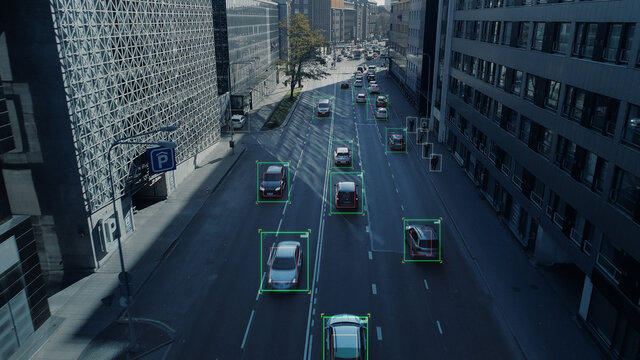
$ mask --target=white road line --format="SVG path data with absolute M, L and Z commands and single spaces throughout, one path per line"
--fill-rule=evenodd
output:
M 379 327 L 376 327 L 376 329 L 378 341 L 382 341 L 382 332 L 381 327 L 377 326 Z
M 395 178 L 395 177 L 393 173 L 391 175 L 394 180 Z
M 252 310 L 250 317 L 245 333 L 241 346 L 241 349 L 243 349 L 245 345 L 248 334 L 250 327 L 255 311 L 256 310 Z
M 443 332 L 440 324 L 438 320 L 436 320 L 436 321 L 438 328 L 440 334 L 443 334 Z
M 401 208 L 403 212 L 405 209 L 403 205 L 401 203 Z
M 315 326 L 314 325 L 315 320 L 313 319 L 312 318 L 311 327 Z
M 397 194 L 398 193 L 399 195 L 399 192 L 396 186 L 395 190 Z
M 370 229 L 368 225 L 367 225 L 365 229 L 368 234 L 370 231 Z
M 259 288 L 257 293 L 256 300 L 257 302 L 260 294 L 260 289 L 262 289 L 262 285 L 264 281 L 265 275 L 266 277 L 266 272 L 263 272 L 263 274 Z
M 372 287 L 372 291 L 373 295 L 376 295 L 377 293 L 377 288 L 375 283 L 374 283 L 370 286 Z
M 369 260 L 372 260 L 372 252 L 370 251 L 368 251 L 368 256 Z
M 428 284 L 426 280 L 427 279 L 424 279 L 424 283 L 426 290 L 429 290 Z
M 281 218 L 279 222 L 279 224 L 277 228 L 276 235 L 277 236 L 280 230 L 282 223 L 283 219 Z
M 309 341 L 308 358 L 310 359 L 311 358 L 311 354 L 312 342 L 313 335 L 311 333 Z
M 316 304 L 317 300 L 317 298 L 314 298 L 314 306 Z

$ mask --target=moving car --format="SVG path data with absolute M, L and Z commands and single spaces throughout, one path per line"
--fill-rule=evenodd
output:
M 350 149 L 347 147 L 336 147 L 334 151 L 334 162 L 336 166 L 350 166 L 351 164 L 351 156 Z
M 366 70 L 365 69 L 363 66 L 357 66 L 356 71 L 362 73 Z
M 368 74 L 376 75 L 375 74 L 376 70 L 376 66 L 374 65 L 370 65 L 368 69 Z
M 409 248 L 409 254 L 413 257 L 438 258 L 440 257 L 439 244 L 439 235 L 434 227 L 422 224 L 412 224 L 405 226 L 405 240 Z
M 363 81 L 360 79 L 356 79 L 354 85 L 354 87 L 362 87 L 363 85 Z
M 336 209 L 356 209 L 358 201 L 357 190 L 357 185 L 353 182 L 339 182 L 335 184 L 335 205 Z
M 378 94 L 380 91 L 380 87 L 376 84 L 378 83 L 373 83 L 375 84 L 370 84 L 369 88 L 369 92 L 372 94 Z
M 397 150 L 401 151 L 405 150 L 405 137 L 403 133 L 392 133 L 388 135 L 388 145 L 390 150 Z
M 330 107 L 330 100 L 328 99 L 321 99 L 318 101 L 317 110 L 317 115 L 320 116 L 330 116 L 331 112 Z
M 387 100 L 386 96 L 382 95 L 381 95 L 376 98 L 376 107 L 386 107 L 387 105 Z
M 366 103 L 366 95 L 363 93 L 360 93 L 356 94 L 356 103 Z
M 300 274 L 302 267 L 302 261 L 303 257 L 300 242 L 294 241 L 281 241 L 276 246 L 271 249 L 267 264 L 269 268 L 267 285 L 274 289 L 287 289 L 298 286 L 300 279 Z
M 324 330 L 325 331 L 326 351 L 329 360 L 346 359 L 367 359 L 367 322 L 354 315 L 346 314 L 335 315 L 327 319 Z
M 282 197 L 284 188 L 286 185 L 286 179 L 284 166 L 278 165 L 270 165 L 264 173 L 263 172 L 262 180 L 259 187 L 261 193 L 263 197 Z
M 367 77 L 367 81 L 372 82 L 372 81 L 376 81 L 375 75 L 371 74 L 368 74 Z
M 350 87 L 350 85 L 348 81 L 343 81 L 341 84 L 341 89 L 349 89 Z
M 388 116 L 387 109 L 383 107 L 377 107 L 375 113 L 375 118 L 378 119 L 387 119 Z
M 239 129 L 243 127 L 244 125 L 246 120 L 245 116 L 238 114 L 234 115 L 232 115 L 231 120 L 232 128 L 235 129 Z

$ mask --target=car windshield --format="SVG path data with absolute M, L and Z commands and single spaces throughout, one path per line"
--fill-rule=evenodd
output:
M 333 337 L 334 351 L 335 358 L 343 360 L 350 359 L 360 359 L 361 353 L 359 342 L 358 328 L 353 326 L 345 325 L 343 326 L 335 326 Z
M 355 193 L 354 192 L 340 191 L 339 191 L 338 195 L 338 199 L 342 202 L 346 202 L 350 203 L 353 202 Z
M 272 269 L 277 270 L 288 270 L 295 269 L 296 265 L 295 263 L 295 259 L 293 257 L 289 257 L 277 256 L 274 260 L 272 265 Z
M 347 157 L 349 156 L 348 152 L 338 152 L 337 155 L 339 157 Z
M 266 173 L 264 176 L 264 180 L 267 181 L 280 181 L 281 177 L 279 173 Z
M 325 103 L 321 103 L 317 106 L 321 109 L 327 109 L 329 108 L 329 104 Z

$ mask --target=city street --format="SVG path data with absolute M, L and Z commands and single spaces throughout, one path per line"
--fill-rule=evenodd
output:
M 329 78 L 306 85 L 304 95 L 288 123 L 273 132 L 252 132 L 241 140 L 248 149 L 243 159 L 187 227 L 179 243 L 138 295 L 134 310 L 137 316 L 163 321 L 177 331 L 177 338 L 169 353 L 169 358 L 200 358 L 204 354 L 215 359 L 323 359 L 322 317 L 343 313 L 368 317 L 370 359 L 415 358 L 427 353 L 434 358 L 460 359 L 477 358 L 519 358 L 519 354 L 496 317 L 491 300 L 472 268 L 426 178 L 431 175 L 423 171 L 413 144 L 407 154 L 385 152 L 385 127 L 403 127 L 410 108 L 393 103 L 401 94 L 390 94 L 390 120 L 373 120 L 370 104 L 354 104 L 352 89 L 340 89 L 340 81 L 351 78 L 356 61 L 340 62 Z M 264 291 L 266 266 L 263 249 L 275 241 L 301 239 L 305 263 L 302 268 L 300 288 L 308 291 L 285 293 Z M 416 263 L 403 261 L 403 219 L 441 219 L 443 262 Z M 257 162 L 288 162 L 290 203 L 258 203 L 256 196 Z M 362 214 L 332 214 L 332 180 L 341 176 L 362 179 Z M 331 140 L 353 140 L 353 169 L 333 169 Z M 321 118 L 314 117 L 314 97 L 333 97 L 333 117 Z M 382 92 L 393 85 L 378 71 Z M 308 238 L 285 232 L 308 232 Z M 261 242 L 261 232 L 280 232 L 265 235 Z M 410 134 L 409 143 L 415 142 L 415 134 Z

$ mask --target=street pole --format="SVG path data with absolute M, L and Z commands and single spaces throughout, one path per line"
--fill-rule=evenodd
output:
M 119 259 L 120 263 L 121 273 L 119 277 L 119 281 L 124 282 L 126 293 L 126 297 L 125 304 L 127 313 L 129 333 L 129 350 L 130 352 L 135 350 L 137 346 L 135 340 L 135 335 L 133 323 L 133 318 L 131 312 L 131 304 L 132 300 L 129 277 L 125 269 L 121 240 L 121 234 L 116 203 L 116 193 L 112 170 L 111 153 L 112 149 L 121 144 L 140 144 L 159 145 L 159 143 L 145 142 L 126 142 L 125 140 L 152 134 L 159 132 L 169 132 L 177 130 L 175 126 L 169 126 L 155 130 L 115 140 L 110 146 L 108 150 L 107 159 L 109 171 L 109 177 L 112 193 L 112 201 L 115 223 L 115 234 L 117 239 Z

